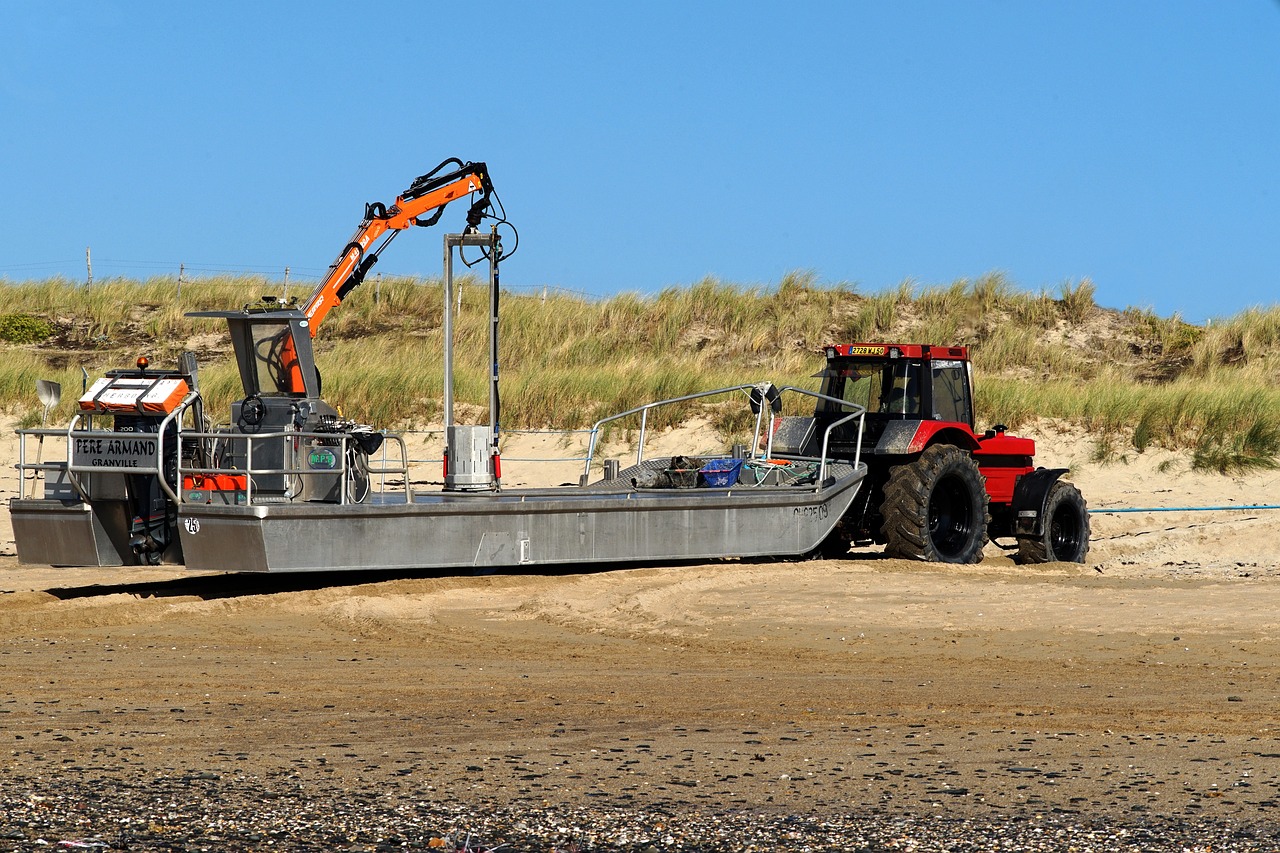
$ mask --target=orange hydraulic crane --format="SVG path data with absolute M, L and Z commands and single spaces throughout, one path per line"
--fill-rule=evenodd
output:
M 485 162 L 463 162 L 456 158 L 449 158 L 425 175 L 417 177 L 389 208 L 378 202 L 367 204 L 364 218 L 350 241 L 329 269 L 324 279 L 313 292 L 302 309 L 313 338 L 326 315 L 343 300 L 350 291 L 361 284 L 380 253 L 398 233 L 412 226 L 432 226 L 439 220 L 446 205 L 465 195 L 479 193 L 467 213 L 467 232 L 475 232 L 490 206 L 493 188 Z M 372 251 L 368 248 L 385 233 L 387 238 Z

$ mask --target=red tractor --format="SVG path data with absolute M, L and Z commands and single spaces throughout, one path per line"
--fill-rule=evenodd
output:
M 1013 539 L 1019 563 L 1083 562 L 1089 549 L 1089 520 L 1085 501 L 1076 486 L 1060 479 L 1067 469 L 1036 468 L 1034 440 L 1010 436 L 1000 424 L 982 434 L 975 433 L 971 371 L 967 348 L 906 344 L 853 344 L 827 347 L 821 393 L 866 408 L 862 459 L 869 467 L 866 487 L 823 550 L 831 554 L 846 553 L 850 545 L 880 543 L 891 556 L 949 563 L 979 563 L 987 540 Z M 807 436 L 821 435 L 825 426 L 854 410 L 828 400 L 820 400 Z M 831 455 L 852 457 L 858 440 L 856 428 L 843 426 L 833 429 Z

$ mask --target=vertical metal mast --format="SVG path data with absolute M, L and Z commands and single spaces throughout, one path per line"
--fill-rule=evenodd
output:
M 501 245 L 495 227 L 490 236 L 489 259 L 490 316 L 489 329 L 489 392 L 489 403 L 491 438 L 494 456 L 498 454 L 500 424 L 499 363 L 498 341 L 499 303 L 500 298 L 498 260 L 501 253 Z
M 456 240 L 460 239 L 461 235 L 452 235 L 446 234 L 444 238 L 443 261 L 443 343 L 444 351 L 443 407 L 444 427 L 447 435 L 449 430 L 454 424 L 453 393 L 453 310 L 452 306 L 453 278 L 453 249 Z
M 495 228 L 488 234 L 477 233 L 449 234 L 444 236 L 444 305 L 443 326 L 444 348 L 444 379 L 443 400 L 446 443 L 445 489 L 474 490 L 498 488 L 497 458 L 500 402 L 499 388 L 498 334 L 499 284 L 498 260 L 501 252 L 500 240 Z M 453 259 L 455 246 L 459 251 L 468 246 L 481 248 L 488 260 L 489 311 L 488 336 L 489 428 L 456 425 L 454 419 L 454 302 Z

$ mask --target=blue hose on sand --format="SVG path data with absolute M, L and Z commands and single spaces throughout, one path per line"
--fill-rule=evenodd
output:
M 1092 508 L 1087 511 L 1091 513 L 1126 513 L 1149 512 L 1181 512 L 1196 511 L 1200 512 L 1219 511 L 1249 511 L 1272 510 L 1280 509 L 1280 505 L 1242 505 L 1240 506 L 1210 506 L 1176 507 L 1119 508 Z

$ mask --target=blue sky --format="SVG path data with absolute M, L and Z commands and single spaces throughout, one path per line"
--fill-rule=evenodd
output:
M 2 179 L 0 277 L 83 276 L 85 246 L 92 247 L 95 277 L 176 272 L 177 266 L 321 273 L 346 242 L 370 200 L 389 202 L 414 178 L 447 157 L 487 161 L 522 244 L 502 272 L 511 287 L 557 286 L 588 293 L 651 292 L 712 276 L 745 284 L 774 285 L 789 270 L 812 270 L 822 283 L 848 282 L 869 293 L 909 279 L 933 285 L 1001 270 L 1022 289 L 1037 290 L 1090 278 L 1103 305 L 1145 307 L 1197 321 L 1275 302 L 1280 276 L 1280 2 L 1273 0 L 1070 2 L 517 3 L 444 4 L 65 2 L 11 4 L 0 66 Z M 439 274 L 442 233 L 462 228 L 461 206 L 434 228 L 403 235 L 382 257 L 382 272 Z

